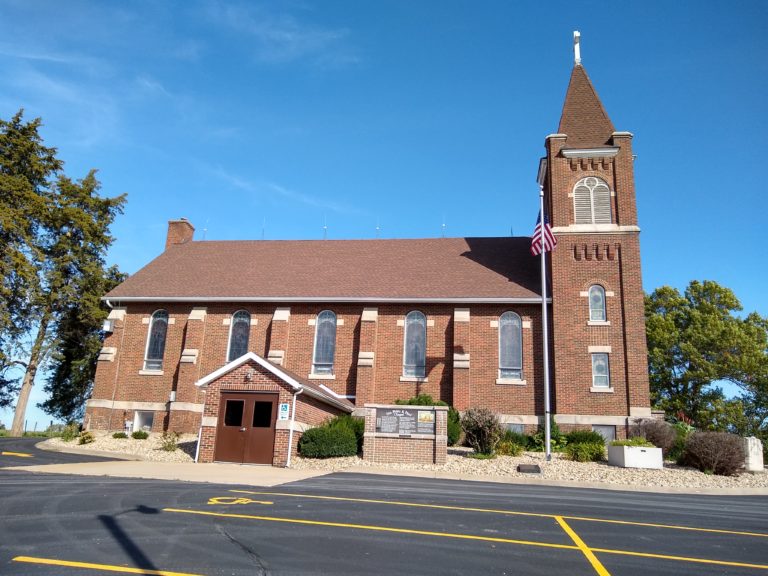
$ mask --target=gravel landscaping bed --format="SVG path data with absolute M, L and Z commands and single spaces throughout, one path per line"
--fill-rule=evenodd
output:
M 313 459 L 295 458 L 291 468 L 318 470 L 330 472 L 371 468 L 387 469 L 395 471 L 417 471 L 448 475 L 508 478 L 539 478 L 547 480 L 579 483 L 674 488 L 768 488 L 768 473 L 755 474 L 745 473 L 735 477 L 708 475 L 693 469 L 681 467 L 667 462 L 663 470 L 634 469 L 613 467 L 605 463 L 582 463 L 570 461 L 554 453 L 550 462 L 546 461 L 543 453 L 527 452 L 518 457 L 499 456 L 490 460 L 478 460 L 465 456 L 470 450 L 461 448 L 450 448 L 446 465 L 383 464 L 372 464 L 358 457 L 349 457 L 325 459 Z M 90 444 L 78 445 L 77 441 L 65 442 L 58 438 L 49 439 L 45 442 L 52 447 L 65 449 L 74 448 L 90 451 L 129 454 L 145 460 L 163 462 L 193 462 L 197 438 L 193 435 L 182 435 L 179 440 L 179 449 L 169 452 L 162 449 L 161 434 L 151 434 L 147 440 L 115 439 L 109 434 L 97 434 L 96 441 Z M 538 464 L 541 468 L 541 474 L 525 474 L 517 472 L 518 464 Z

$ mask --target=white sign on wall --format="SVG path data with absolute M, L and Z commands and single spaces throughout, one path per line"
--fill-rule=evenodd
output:
M 279 406 L 278 416 L 278 420 L 284 421 L 289 419 L 289 403 L 280 403 Z

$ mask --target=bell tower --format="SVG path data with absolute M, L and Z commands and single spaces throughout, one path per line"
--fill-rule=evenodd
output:
M 630 419 L 650 416 L 650 407 L 639 239 L 633 168 L 632 133 L 616 131 L 581 63 L 579 35 L 575 32 L 575 59 L 557 133 L 545 137 L 546 155 L 540 164 L 539 183 L 544 188 L 544 205 L 559 245 L 551 254 L 550 266 L 552 313 L 553 414 L 563 429 L 593 426 L 602 433 L 623 436 Z

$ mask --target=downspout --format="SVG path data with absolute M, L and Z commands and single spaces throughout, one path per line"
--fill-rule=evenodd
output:
M 288 452 L 286 464 L 285 468 L 290 468 L 291 463 L 292 445 L 293 434 L 294 428 L 296 408 L 296 400 L 297 396 L 304 392 L 304 388 L 300 388 L 294 393 L 292 403 L 291 418 L 290 423 L 288 443 Z
M 199 454 L 201 441 L 202 429 L 202 422 L 199 428 L 197 442 L 194 459 L 194 463 L 198 463 Z

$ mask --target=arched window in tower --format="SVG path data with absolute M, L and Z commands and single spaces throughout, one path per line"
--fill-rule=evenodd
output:
M 147 348 L 145 356 L 144 369 L 158 371 L 162 370 L 165 345 L 168 322 L 169 317 L 167 311 L 163 310 L 159 310 L 153 313 L 150 324 L 148 337 Z
M 603 287 L 599 285 L 592 285 L 589 289 L 589 299 L 590 321 L 600 322 L 604 322 L 607 320 L 606 311 L 606 304 L 605 291 Z
M 241 310 L 232 315 L 230 330 L 229 346 L 227 359 L 228 363 L 240 357 L 248 352 L 248 348 L 250 329 L 250 315 L 246 310 Z
M 404 350 L 403 371 L 403 376 L 409 377 L 424 378 L 426 373 L 426 327 L 427 323 L 425 315 L 419 311 L 412 311 L 407 314 L 405 321 Z
M 504 312 L 499 319 L 499 378 L 504 379 L 523 380 L 522 361 L 522 324 L 520 316 L 513 312 Z
M 312 374 L 333 374 L 334 368 L 335 345 L 336 335 L 337 319 L 335 313 L 329 310 L 326 310 L 319 313 L 316 320 L 315 341 L 312 369 Z
M 610 190 L 607 183 L 601 179 L 596 177 L 587 177 L 578 181 L 574 188 L 574 202 L 575 224 L 592 224 L 611 223 L 611 199 Z

